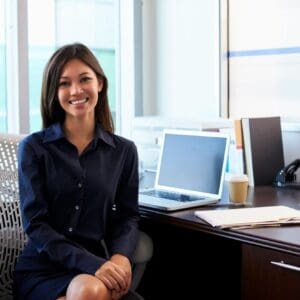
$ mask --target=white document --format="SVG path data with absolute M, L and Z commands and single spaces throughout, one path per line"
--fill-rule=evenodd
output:
M 227 228 L 233 228 L 238 229 L 255 227 L 274 226 L 278 226 L 283 224 L 296 223 L 300 223 L 300 211 L 286 206 L 268 206 L 266 207 L 244 208 L 231 209 L 215 210 L 201 210 L 195 211 L 195 215 L 200 218 L 207 222 L 214 227 Z

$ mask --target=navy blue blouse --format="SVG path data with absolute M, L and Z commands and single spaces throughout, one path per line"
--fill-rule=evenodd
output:
M 138 189 L 138 160 L 136 148 L 133 142 L 121 137 L 107 132 L 97 125 L 94 139 L 79 157 L 76 147 L 67 140 L 62 130 L 61 125 L 57 123 L 42 131 L 27 136 L 19 145 L 18 160 L 20 199 L 23 224 L 30 241 L 24 252 L 27 258 L 32 256 L 32 261 L 27 259 L 28 266 L 19 266 L 18 270 L 33 267 L 34 255 L 48 257 L 49 262 L 57 263 L 64 266 L 68 269 L 93 274 L 107 260 L 103 257 L 99 257 L 81 246 L 76 241 L 80 239 L 99 242 L 104 238 L 110 255 L 120 253 L 131 259 L 137 242 L 138 205 L 137 201 Z

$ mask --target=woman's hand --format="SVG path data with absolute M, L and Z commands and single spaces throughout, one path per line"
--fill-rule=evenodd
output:
M 124 268 L 123 268 L 111 261 L 108 261 L 105 263 L 96 271 L 95 276 L 103 282 L 107 288 L 118 293 L 123 292 L 121 291 L 126 291 L 128 287 L 128 276 L 124 270 Z
M 127 257 L 120 254 L 116 254 L 111 257 L 111 259 L 105 263 L 96 271 L 95 276 L 103 282 L 106 286 L 108 288 L 112 291 L 112 299 L 117 300 L 127 294 L 131 284 L 132 276 L 131 266 L 130 262 Z
M 123 270 L 125 274 L 126 288 L 123 290 L 119 292 L 115 290 L 112 291 L 112 299 L 115 300 L 119 299 L 126 294 L 127 294 L 129 289 L 131 285 L 132 275 L 132 271 L 130 262 L 128 258 L 120 254 L 116 254 L 111 257 L 110 261 L 117 265 Z

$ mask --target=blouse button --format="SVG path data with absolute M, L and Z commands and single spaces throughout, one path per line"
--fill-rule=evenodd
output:
M 71 228 L 70 226 L 68 229 L 69 232 L 72 232 L 73 230 L 72 226 Z
M 79 210 L 79 205 L 76 205 L 75 208 L 75 210 Z
M 78 183 L 78 188 L 82 188 L 82 183 L 80 183 L 82 182 Z

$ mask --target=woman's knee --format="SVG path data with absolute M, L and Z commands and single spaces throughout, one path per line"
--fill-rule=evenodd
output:
M 67 295 L 67 300 L 70 299 L 75 300 L 88 299 L 107 300 L 111 299 L 111 293 L 101 281 L 95 277 L 91 275 L 86 274 L 82 274 L 75 277 L 70 283 L 68 287 L 66 297 Z

